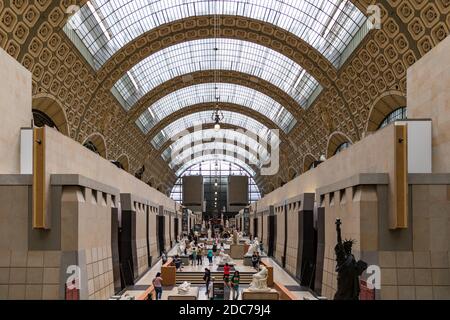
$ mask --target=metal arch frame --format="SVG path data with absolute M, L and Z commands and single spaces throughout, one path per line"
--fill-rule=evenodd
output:
M 219 3 L 220 8 L 211 9 L 209 5 L 205 8 L 205 1 L 168 5 L 162 9 L 160 5 L 153 12 L 158 17 L 145 21 L 137 19 L 140 11 L 150 11 L 152 4 L 143 5 L 133 9 L 138 10 L 135 19 L 127 19 L 136 11 L 123 10 L 120 25 L 118 21 L 108 21 L 109 17 L 120 14 L 120 10 L 126 7 L 125 3 L 119 9 L 105 10 L 103 6 L 95 8 L 93 13 L 83 5 L 80 11 L 86 18 L 80 22 L 85 24 L 87 19 L 93 16 L 98 21 L 77 34 L 95 60 L 99 61 L 101 66 L 112 57 L 119 50 L 138 37 L 160 26 L 191 16 L 193 12 L 199 12 L 195 16 L 200 17 L 215 14 L 248 17 L 254 17 L 260 15 L 257 19 L 261 22 L 274 25 L 293 34 L 310 39 L 305 41 L 326 57 L 330 62 L 334 63 L 338 60 L 358 29 L 364 14 L 350 1 L 353 6 L 349 10 L 360 11 L 355 14 L 345 13 L 342 4 L 346 4 L 346 2 L 335 3 L 328 0 L 319 6 L 308 1 L 300 8 L 295 9 L 292 4 L 280 2 L 274 0 L 264 6 L 257 3 L 248 2 L 245 7 L 237 2 L 231 11 L 232 4 Z M 337 25 L 337 31 L 346 35 L 340 37 L 331 31 Z M 353 22 L 352 28 L 350 32 L 343 27 L 349 22 Z M 118 25 L 113 38 L 108 34 L 110 29 L 114 29 Z M 105 38 L 105 34 L 107 39 L 102 45 L 98 43 L 98 38 Z M 323 35 L 328 29 L 334 37 L 328 35 Z M 82 39 L 89 35 L 91 35 L 89 42 Z M 96 49 L 90 50 L 89 48 L 95 45 Z M 315 29 L 319 27 L 325 30 L 321 31 Z M 345 15 L 344 19 L 340 20 L 341 15 Z M 289 14 L 292 10 L 295 14 Z M 287 25 L 284 21 L 290 21 Z M 74 20 L 79 17 L 75 15 Z M 108 27 L 107 23 L 112 23 Z
M 158 157 L 174 142 L 169 140 L 159 149 L 158 150 L 154 149 L 153 153 L 149 153 L 148 157 Z M 221 131 L 222 129 L 226 130 L 230 130 L 247 131 L 246 129 L 235 125 L 227 124 L 221 124 Z M 209 130 L 214 128 L 214 124 L 210 123 L 203 126 L 201 130 Z M 187 135 L 194 133 L 196 128 L 195 126 L 191 126 L 191 127 L 185 129 L 184 131 L 189 133 Z M 284 145 L 282 135 L 280 135 L 280 149 L 282 149 L 286 146 Z M 264 145 L 268 145 L 268 142 L 262 139 L 260 139 Z M 257 133 L 253 133 L 251 134 L 255 134 Z
M 336 87 L 333 83 L 337 76 L 337 69 L 302 39 L 282 29 L 266 24 L 254 19 L 229 16 L 222 16 L 218 18 L 222 29 L 228 26 L 229 30 L 219 33 L 218 37 L 227 37 L 231 35 L 235 38 L 245 40 L 264 45 L 289 57 L 303 67 L 309 74 L 313 74 L 323 88 Z M 121 77 L 135 64 L 141 60 L 169 45 L 184 42 L 188 32 L 192 39 L 212 38 L 213 30 L 216 26 L 212 23 L 217 20 L 212 16 L 192 17 L 159 27 L 141 36 L 114 55 L 101 70 L 97 73 L 103 89 L 111 89 L 116 81 Z M 274 28 L 273 33 L 265 33 L 260 37 L 250 31 L 249 26 L 253 24 L 257 24 L 263 31 L 265 26 Z M 197 25 L 198 34 L 193 36 L 191 28 L 185 27 L 189 25 Z M 140 57 L 130 63 L 126 56 Z M 88 109 L 86 107 L 80 119 L 83 120 Z M 278 45 L 274 46 L 270 41 L 275 41 Z M 101 89 L 98 87 L 93 96 Z M 79 135 L 80 127 L 75 134 Z M 319 140 L 314 134 L 314 140 Z M 148 42 L 153 44 L 147 47 Z M 159 34 L 164 34 L 163 38 Z M 303 108 L 293 108 L 301 110 Z
M 187 107 L 178 111 L 165 121 L 161 121 L 158 125 L 152 128 L 146 135 L 145 143 L 151 143 L 158 134 L 170 125 L 180 119 L 191 115 L 208 111 L 212 113 L 212 104 L 207 103 L 205 104 L 200 104 Z M 287 135 L 274 123 L 271 120 L 260 114 L 256 114 L 253 110 L 238 105 L 230 104 L 220 104 L 221 110 L 234 113 L 235 114 L 240 114 L 246 117 L 250 118 L 264 126 L 268 129 L 278 129 L 279 131 L 280 140 L 287 140 Z M 191 127 L 186 127 L 174 136 L 180 136 L 184 131 Z M 208 123 L 202 125 L 201 128 L 204 129 L 206 124 L 212 123 L 212 120 L 208 120 Z M 253 131 L 248 128 L 241 128 L 247 131 Z M 223 124 L 233 124 L 228 122 L 222 121 Z M 154 149 L 161 150 L 162 147 Z M 252 132 L 257 135 L 258 135 L 258 132 Z
M 262 177 L 264 176 L 252 176 L 250 172 L 245 168 L 232 159 L 234 161 L 221 160 L 219 161 L 227 162 L 233 165 L 234 165 L 247 174 L 249 178 L 253 180 L 254 184 L 257 186 L 260 196 L 263 196 L 262 195 L 261 191 L 263 187 L 267 182 L 268 181 Z M 172 192 L 174 187 L 177 183 L 178 180 L 182 178 L 186 171 L 190 170 L 193 166 L 209 161 L 215 161 L 213 160 L 205 160 L 199 161 L 197 160 L 198 158 L 192 160 L 193 164 L 192 164 L 185 169 L 177 176 L 175 176 L 175 180 L 171 188 L 171 194 Z
M 245 163 L 241 163 L 240 159 L 236 158 L 237 157 L 223 155 L 223 157 L 221 158 L 217 157 L 217 160 L 229 162 L 233 163 L 240 167 L 248 173 L 250 177 L 254 179 L 259 176 L 257 171 L 251 166 Z M 176 170 L 174 170 L 174 173 L 176 177 L 180 177 L 184 172 L 194 165 L 205 161 L 212 160 L 216 160 L 215 158 L 213 159 L 209 159 L 207 158 L 211 155 L 197 155 L 192 159 Z M 183 167 L 187 167 L 184 170 Z M 250 169 L 251 171 L 247 170 Z M 256 179 L 255 182 L 256 184 Z
M 240 72 L 255 77 L 261 78 L 287 93 L 301 105 L 306 105 L 309 97 L 319 85 L 316 79 L 295 61 L 269 47 L 244 40 L 229 38 L 207 38 L 187 41 L 164 48 L 141 60 L 131 68 L 113 86 L 123 98 L 122 105 L 126 110 L 130 110 L 143 96 L 163 83 L 169 81 L 173 78 L 200 71 L 219 70 Z M 216 66 L 214 51 L 215 47 L 219 48 L 218 55 L 218 62 Z M 180 59 L 180 55 L 186 59 Z M 299 88 L 300 83 L 304 85 Z M 124 93 L 128 94 L 126 99 Z
M 144 111 L 136 121 L 136 123 L 144 133 L 148 133 L 159 123 L 171 118 L 179 111 L 188 109 L 192 105 L 208 105 L 212 106 L 216 104 L 216 93 L 214 88 L 219 88 L 221 95 L 220 105 L 238 105 L 248 111 L 252 111 L 257 115 L 265 117 L 287 134 L 294 128 L 297 123 L 295 116 L 291 113 L 281 104 L 262 92 L 239 84 L 219 83 L 209 83 L 194 84 L 174 91 L 164 96 L 151 105 L 148 109 Z
M 218 140 L 220 142 L 226 141 L 229 143 L 233 142 L 238 145 L 242 145 L 241 140 L 244 140 L 244 146 L 257 146 L 256 148 L 252 147 L 253 150 L 256 151 L 260 149 L 264 149 L 263 151 L 268 154 L 270 154 L 266 147 L 267 143 L 263 142 L 262 144 L 251 137 L 241 132 L 228 129 L 221 129 L 220 133 L 216 133 L 213 129 L 209 129 L 205 130 L 202 130 L 202 136 L 194 136 L 197 132 L 190 133 L 184 138 L 172 143 L 169 147 L 165 148 L 161 155 L 165 161 L 169 160 L 163 156 L 167 153 L 180 153 L 180 150 L 186 150 L 189 146 L 203 143 L 207 143 Z M 212 133 L 211 138 L 205 137 L 204 136 L 205 131 L 207 133 Z M 229 133 L 228 137 L 232 137 L 229 140 L 227 137 L 227 133 Z M 209 138 L 212 141 L 208 141 Z M 206 142 L 204 141 L 206 138 Z
M 214 83 L 215 79 L 215 70 L 210 70 L 188 74 L 174 78 L 164 83 L 148 93 L 136 103 L 134 107 L 127 113 L 128 121 L 133 123 L 152 105 L 163 97 L 181 89 L 195 85 Z M 221 70 L 218 74 L 222 83 L 241 85 L 262 93 L 276 101 L 294 116 L 297 121 L 301 120 L 301 116 L 306 112 L 297 102 L 286 93 L 263 79 L 255 77 L 251 77 L 246 74 L 238 72 Z
M 180 153 L 173 159 L 169 162 L 169 166 L 172 168 L 178 167 L 187 161 L 186 160 L 199 153 L 202 153 L 218 155 L 231 155 L 231 153 L 237 158 L 243 158 L 240 160 L 244 160 L 252 163 L 257 161 L 259 163 L 253 163 L 258 167 L 262 166 L 264 163 L 270 159 L 270 154 L 268 154 L 266 159 L 258 159 L 258 151 L 253 148 L 245 148 L 239 145 L 234 144 L 226 142 L 208 142 L 210 143 L 199 144 L 188 148 L 184 150 Z M 228 147 L 234 149 L 233 151 L 225 149 Z M 196 147 L 202 148 L 202 150 L 196 151 Z M 239 154 L 236 156 L 233 154 Z

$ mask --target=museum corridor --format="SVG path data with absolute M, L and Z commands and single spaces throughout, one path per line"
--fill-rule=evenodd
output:
M 233 300 L 264 305 L 309 302 L 317 306 L 329 300 L 450 300 L 450 1 L 376 0 L 50 0 L 26 1 L 0 0 L 0 300 L 43 301 L 103 300 L 115 305 L 117 300 Z

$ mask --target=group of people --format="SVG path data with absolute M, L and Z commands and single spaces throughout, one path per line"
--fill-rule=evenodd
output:
M 227 264 L 225 264 L 223 272 L 224 292 L 224 300 L 230 300 L 230 293 L 232 290 L 232 299 L 236 301 L 239 297 L 240 273 L 236 269 L 230 279 L 231 267 Z M 214 288 L 215 277 L 211 278 L 211 272 L 209 268 L 205 268 L 204 279 L 206 286 L 206 295 L 210 300 L 214 300 L 214 293 L 213 286 Z

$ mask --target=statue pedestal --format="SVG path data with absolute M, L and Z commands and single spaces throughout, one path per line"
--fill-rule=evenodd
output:
M 252 266 L 252 256 L 250 255 L 245 255 L 243 260 L 244 266 Z
M 184 255 L 180 256 L 180 258 L 182 262 L 182 263 L 184 266 L 188 266 L 189 264 L 189 256 L 187 255 Z
M 267 291 L 252 291 L 248 289 L 244 289 L 242 293 L 242 300 L 279 300 L 279 294 L 276 290 L 272 289 L 268 289 Z
M 184 294 L 179 293 L 177 288 L 175 288 L 167 293 L 167 300 L 197 300 L 198 298 L 199 288 L 197 287 L 191 287 L 188 293 Z
M 233 259 L 242 259 L 245 253 L 244 250 L 244 246 L 242 245 L 236 244 L 232 244 L 230 247 L 230 257 Z

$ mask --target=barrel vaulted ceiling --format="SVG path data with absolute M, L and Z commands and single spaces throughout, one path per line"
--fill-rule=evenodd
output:
M 176 172 L 184 169 L 171 162 L 168 151 L 192 147 L 189 165 L 213 157 L 223 149 L 222 159 L 238 162 L 237 154 L 251 156 L 255 150 L 219 142 L 194 145 L 203 137 L 193 131 L 194 122 L 207 123 L 203 128 L 205 138 L 212 134 L 210 118 L 214 106 L 215 90 L 221 92 L 221 106 L 225 114 L 223 131 L 244 127 L 265 135 L 266 129 L 280 128 L 281 171 L 275 176 L 258 176 L 258 164 L 246 169 L 254 171 L 257 183 L 266 192 L 303 171 L 305 157 L 318 157 L 326 153 L 328 138 L 335 132 L 341 132 L 355 142 L 364 136 L 372 106 L 382 97 L 391 92 L 404 96 L 406 92 L 406 69 L 448 35 L 450 27 L 450 1 L 398 0 L 375 1 L 305 0 L 193 0 L 183 1 L 171 0 L 151 1 L 129 0 L 63 1 L 41 0 L 0 0 L 0 46 L 33 73 L 33 96 L 52 99 L 61 106 L 67 119 L 68 135 L 81 143 L 90 135 L 99 134 L 104 137 L 109 160 L 115 160 L 124 155 L 129 158 L 129 170 L 132 174 L 145 165 L 144 179 L 166 193 L 176 180 Z M 365 30 L 368 6 L 377 4 L 381 11 L 381 29 Z M 193 133 L 177 141 L 172 140 L 180 131 Z M 214 89 L 218 79 L 220 89 Z M 255 143 L 254 149 L 264 147 Z

